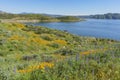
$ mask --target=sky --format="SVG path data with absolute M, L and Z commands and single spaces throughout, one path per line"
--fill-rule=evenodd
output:
M 0 10 L 3 11 L 13 13 L 20 13 L 24 12 L 33 13 L 41 13 L 52 14 L 69 15 L 89 15 L 96 14 L 113 13 L 120 13 L 120 0 L 0 0 Z

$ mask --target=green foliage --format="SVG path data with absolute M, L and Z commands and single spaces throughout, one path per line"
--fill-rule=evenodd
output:
M 65 48 L 65 47 L 61 49 L 60 48 L 57 52 L 56 50 L 56 53 L 60 53 L 62 55 L 72 55 L 76 52 L 70 48 Z
M 3 13 L 5 14 L 0 14 L 0 19 L 11 19 L 17 16 L 15 15 L 17 14 L 13 14 Z
M 60 17 L 56 18 L 58 19 L 62 22 L 69 22 L 80 21 L 80 18 L 75 17 L 71 16 L 66 16 L 62 17 Z
M 8 80 L 7 76 L 0 68 L 0 80 Z
M 74 35 L 67 32 L 55 30 L 43 27 L 38 26 L 22 25 L 24 24 L 14 23 L 0 23 L 0 80 L 52 80 L 108 80 L 106 79 L 113 80 L 119 80 L 120 78 L 120 42 L 118 41 L 107 39 L 102 39 L 87 37 L 83 37 Z M 39 65 L 39 63 L 41 63 L 44 62 L 52 63 L 55 65 L 51 68 L 46 67 L 43 69 L 35 69 L 31 71 L 28 71 L 30 66 Z M 19 70 L 23 70 L 20 74 Z
M 99 58 L 100 60 L 100 62 L 98 62 L 98 58 L 97 59 L 96 61 L 96 58 L 89 58 L 89 56 L 91 56 L 92 57 L 99 57 L 100 54 L 96 54 L 96 55 L 88 55 L 88 56 L 80 55 L 73 56 L 69 58 L 67 58 L 63 61 L 57 62 L 53 68 L 51 69 L 50 69 L 46 67 L 46 69 L 44 70 L 36 70 L 32 72 L 28 73 L 25 74 L 28 79 L 23 78 L 22 80 L 34 80 L 32 79 L 37 80 L 41 79 L 48 80 L 67 80 L 65 79 L 72 80 L 107 80 L 105 79 L 119 80 L 120 78 L 120 73 L 119 68 L 120 70 L 119 61 L 120 61 L 118 57 L 113 58 L 113 56 L 112 58 L 110 53 L 110 56 L 107 58 L 106 57 L 105 55 L 104 58 L 105 58 L 109 60 L 106 63 L 102 62 L 101 63 L 101 58 Z M 76 60 L 76 57 L 80 57 L 78 58 Z M 116 63 L 113 62 L 115 61 Z M 21 77 L 22 79 L 22 74 Z
M 55 48 L 59 48 L 61 46 L 57 43 L 51 43 L 53 44 L 48 44 L 48 46 Z
M 52 37 L 48 36 L 50 35 L 43 35 L 45 34 L 41 35 L 41 38 L 45 40 L 52 41 L 53 40 Z
M 3 13 L 5 14 L 0 14 L 0 18 L 2 22 L 3 20 L 3 23 L 5 18 L 5 22 L 9 21 L 8 22 L 12 21 L 13 22 L 21 20 L 23 20 L 23 22 L 26 21 L 30 22 L 28 21 L 32 20 L 39 20 L 36 22 L 40 21 L 38 22 L 73 22 L 80 21 L 80 18 L 75 17 L 71 16 L 57 17 L 53 17 L 40 14 L 17 14 Z M 82 19 L 81 18 L 81 20 L 82 20 Z M 33 21 L 33 22 L 34 22 L 35 21 Z

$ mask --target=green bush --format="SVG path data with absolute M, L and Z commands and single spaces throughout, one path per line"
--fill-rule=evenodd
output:
M 8 80 L 8 78 L 6 74 L 0 69 L 0 80 Z
M 55 48 L 59 48 L 61 46 L 57 43 L 50 43 L 52 44 L 48 44 L 48 46 Z

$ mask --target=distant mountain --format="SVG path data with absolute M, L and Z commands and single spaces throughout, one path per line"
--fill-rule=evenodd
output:
M 120 19 L 120 13 L 108 13 L 106 14 L 98 14 L 94 15 L 82 16 L 78 16 L 76 17 L 83 18 L 88 18 L 92 19 L 90 18 L 95 19 Z
M 65 15 L 60 15 L 52 14 L 40 13 L 35 13 L 29 12 L 31 13 L 27 12 L 24 12 L 16 14 L 5 12 L 0 10 L 0 14 L 5 15 L 3 14 L 7 14 L 10 15 L 8 14 L 19 15 L 28 15 L 26 14 L 30 15 L 28 14 L 36 15 L 40 15 L 52 17 L 61 17 Z
M 30 12 L 32 13 L 24 12 L 17 14 L 8 13 L 0 10 L 0 17 L 1 19 L 10 18 L 8 19 L 12 18 L 16 18 L 17 15 L 17 17 L 22 16 L 27 16 L 25 15 L 30 16 L 32 15 L 33 19 L 35 15 L 37 19 L 38 18 L 42 16 L 50 17 L 55 18 L 59 17 L 63 17 L 66 15 L 60 15 L 52 14 L 38 13 L 34 13 Z M 101 14 L 91 15 L 87 15 L 75 16 L 73 16 L 79 18 L 92 19 L 120 19 L 120 13 L 109 13 L 105 14 Z M 38 16 L 38 17 L 37 18 L 37 16 Z
M 101 19 L 120 19 L 120 13 L 106 13 L 108 14 L 104 14 L 100 15 L 101 14 L 95 15 L 90 15 L 90 18 Z
M 65 15 L 61 15 L 51 14 L 43 14 L 45 13 L 41 14 L 45 16 L 56 17 L 61 17 Z
M 32 13 L 23 12 L 18 14 L 38 14 L 46 16 L 55 17 L 62 17 L 63 15 L 50 14 L 42 13 L 34 13 L 30 12 Z
M 33 13 L 21 12 L 23 13 L 18 13 L 21 14 L 35 14 L 37 13 Z
M 82 20 L 82 19 L 77 18 L 73 16 L 68 16 L 70 17 L 64 16 L 63 18 L 63 15 L 57 15 L 47 14 L 33 13 L 27 13 L 25 12 L 17 14 L 8 13 L 1 11 L 0 12 L 1 13 L 0 16 L 1 22 L 5 22 L 5 20 L 6 18 L 8 22 L 12 21 L 12 22 L 16 21 L 19 22 L 20 21 L 21 23 L 21 20 L 24 22 L 28 21 L 29 23 L 29 21 L 32 22 L 30 21 L 37 22 L 35 21 L 40 22 L 74 22 Z M 9 19 L 11 20 L 8 20 Z
M 86 19 L 91 17 L 88 15 L 82 15 L 80 16 L 75 16 L 75 17 L 79 18 L 83 18 Z
M 0 10 L 0 14 L 5 14 L 6 12 Z

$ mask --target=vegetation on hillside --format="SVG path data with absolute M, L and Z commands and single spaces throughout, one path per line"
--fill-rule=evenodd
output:
M 25 25 L 18 23 L 0 23 L 0 80 L 108 80 L 106 79 L 113 80 L 119 80 L 120 78 L 120 42 L 118 41 L 111 40 L 107 39 L 103 39 L 84 37 L 78 36 L 71 34 L 67 32 L 56 30 L 51 29 L 39 26 Z
M 62 16 L 64 17 L 60 17 L 56 18 L 58 19 L 62 22 L 73 22 L 80 21 L 80 18 L 75 17 L 71 16 Z M 82 18 L 81 20 L 83 20 Z
M 54 21 L 52 22 L 57 21 L 59 21 L 57 19 L 49 16 L 45 16 L 40 14 L 13 14 L 3 13 L 5 14 L 0 14 L 0 19 L 4 19 L 2 20 L 6 19 L 10 20 L 8 19 L 13 20 L 39 20 L 39 22 L 48 22 L 46 21 L 50 22 Z
M 71 22 L 80 21 L 80 18 L 78 18 L 71 16 L 57 17 L 53 17 L 40 14 L 18 14 L 4 13 L 0 13 L 0 18 L 2 22 L 20 22 L 20 20 L 23 20 L 24 23 L 25 20 L 29 22 L 30 21 L 37 20 L 37 22 Z

